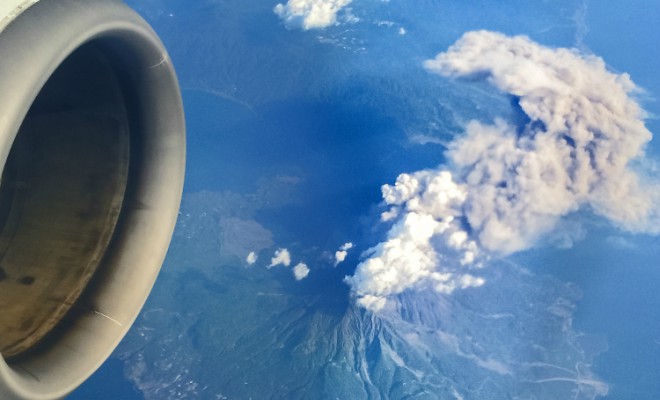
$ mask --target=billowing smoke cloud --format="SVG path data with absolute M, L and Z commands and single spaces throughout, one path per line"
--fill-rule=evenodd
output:
M 502 119 L 488 125 L 475 121 L 468 123 L 464 134 L 449 145 L 446 155 L 449 166 L 400 175 L 394 185 L 383 185 L 383 201 L 392 207 L 381 218 L 394 221 L 386 241 L 371 249 L 366 260 L 359 264 L 354 276 L 346 278 L 363 306 L 375 310 L 385 307 L 387 297 L 411 289 L 432 288 L 440 292 L 483 285 L 485 280 L 475 276 L 489 254 L 505 255 L 531 247 L 554 228 L 563 217 L 584 207 L 604 217 L 620 228 L 632 232 L 657 233 L 660 229 L 660 186 L 630 168 L 631 161 L 643 157 L 644 146 L 653 137 L 644 124 L 645 113 L 630 95 L 637 90 L 627 74 L 615 74 L 608 71 L 602 59 L 567 49 L 553 49 L 542 46 L 523 36 L 509 37 L 493 32 L 468 32 L 446 52 L 423 64 L 428 71 L 447 77 L 483 79 L 513 97 L 528 122 L 515 125 Z
M 349 242 L 344 244 L 339 248 L 339 250 L 335 252 L 335 266 L 342 262 L 346 259 L 348 252 L 352 247 L 353 249 L 353 243 Z
M 337 14 L 345 7 L 350 4 L 352 0 L 288 0 L 287 4 L 276 4 L 274 11 L 284 22 L 288 28 L 301 28 L 304 30 L 325 28 L 337 23 Z
M 300 262 L 293 268 L 293 272 L 296 280 L 300 281 L 301 280 L 307 277 L 310 271 L 309 267 L 304 263 Z
M 280 265 L 289 266 L 291 263 L 291 257 L 288 249 L 284 248 L 279 248 L 281 249 L 276 250 L 273 257 L 271 259 L 271 263 L 267 267 L 270 268 Z

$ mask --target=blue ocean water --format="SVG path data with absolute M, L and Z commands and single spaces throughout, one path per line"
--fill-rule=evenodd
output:
M 660 297 L 656 291 L 660 281 L 660 273 L 658 261 L 660 239 L 641 235 L 621 236 L 612 228 L 591 226 L 587 238 L 568 249 L 535 250 L 515 257 L 516 261 L 534 270 L 550 274 L 564 281 L 576 283 L 582 294 L 574 318 L 575 327 L 580 331 L 598 335 L 604 338 L 607 344 L 607 350 L 598 356 L 594 369 L 610 386 L 610 399 L 654 398 L 660 395 L 660 371 L 657 366 L 660 359 Z
M 143 394 L 135 387 L 134 383 L 127 378 L 124 373 L 124 362 L 115 358 L 110 358 L 86 383 L 70 395 L 66 399 L 77 400 L 139 400 L 144 399 Z

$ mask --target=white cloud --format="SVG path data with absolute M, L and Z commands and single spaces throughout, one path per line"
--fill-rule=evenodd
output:
M 246 258 L 246 263 L 249 265 L 254 265 L 258 258 L 257 254 L 253 251 L 251 252 L 250 252 Z
M 397 207 L 392 207 L 390 210 L 386 211 L 381 214 L 381 221 L 385 222 L 393 220 L 399 215 L 399 211 Z
M 347 256 L 348 252 L 352 247 L 353 249 L 353 243 L 349 242 L 342 245 L 339 250 L 335 252 L 335 266 L 344 261 Z
M 457 228 L 452 226 L 452 221 L 439 221 L 430 214 L 409 211 L 395 223 L 388 233 L 388 240 L 370 249 L 370 257 L 358 265 L 355 274 L 345 279 L 359 297 L 359 303 L 370 309 L 376 311 L 385 306 L 386 297 L 400 293 L 407 289 L 431 287 L 440 292 L 448 293 L 459 287 L 479 286 L 485 283 L 470 275 L 447 271 L 439 267 L 439 257 L 432 243 L 434 237 L 450 234 Z M 471 242 L 462 246 L 470 247 Z
M 383 309 L 387 304 L 387 300 L 383 297 L 379 296 L 367 295 L 359 297 L 357 301 L 359 305 L 363 306 L 363 307 L 372 311 L 377 312 Z
M 562 217 L 582 208 L 590 209 L 626 231 L 656 233 L 660 230 L 660 185 L 630 168 L 630 161 L 643 157 L 643 148 L 652 138 L 644 123 L 645 113 L 630 95 L 637 90 L 627 74 L 618 75 L 608 71 L 602 59 L 572 50 L 546 48 L 523 36 L 509 37 L 493 32 L 468 32 L 446 52 L 423 64 L 429 71 L 448 77 L 482 79 L 514 97 L 529 121 L 521 127 L 498 118 L 492 125 L 474 121 L 467 124 L 465 134 L 449 144 L 446 156 L 450 166 L 400 175 L 394 185 L 383 185 L 384 202 L 391 207 L 381 218 L 394 221 L 386 241 L 372 248 L 369 257 L 358 265 L 355 275 L 346 279 L 364 306 L 374 310 L 384 307 L 385 298 L 410 289 L 431 287 L 442 293 L 483 285 L 486 281 L 472 274 L 489 253 L 508 254 L 528 248 L 553 231 Z
M 293 269 L 293 274 L 294 272 L 295 279 L 299 281 L 307 277 L 310 271 L 310 270 L 306 264 L 301 262 L 296 265 Z
M 291 257 L 289 251 L 285 248 L 281 248 L 276 250 L 273 257 L 271 259 L 271 264 L 267 267 L 270 268 L 280 265 L 289 266 L 291 263 Z
M 347 255 L 347 251 L 340 250 L 335 252 L 335 266 L 344 261 Z
M 288 0 L 287 4 L 276 4 L 274 11 L 284 22 L 288 28 L 301 28 L 304 30 L 325 28 L 337 24 L 337 15 L 342 9 L 351 3 L 351 0 Z M 348 19 L 354 21 L 358 20 L 349 14 Z

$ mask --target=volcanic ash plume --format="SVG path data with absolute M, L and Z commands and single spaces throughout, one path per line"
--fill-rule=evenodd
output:
M 660 229 L 660 186 L 630 167 L 631 161 L 642 158 L 644 147 L 653 137 L 644 124 L 645 113 L 630 96 L 638 89 L 627 75 L 609 72 L 602 58 L 581 54 L 575 50 L 546 48 L 522 36 L 510 37 L 494 32 L 478 31 L 467 33 L 447 51 L 424 63 L 427 70 L 445 77 L 480 79 L 511 95 L 527 120 L 517 125 L 499 118 L 490 125 L 471 120 L 463 134 L 449 145 L 446 154 L 448 166 L 400 175 L 394 185 L 383 185 L 383 201 L 392 208 L 381 216 L 393 224 L 385 241 L 370 249 L 367 258 L 358 265 L 355 275 L 345 278 L 363 306 L 375 310 L 385 307 L 387 297 L 412 289 L 432 288 L 439 292 L 484 285 L 484 279 L 478 277 L 478 271 L 488 254 L 505 255 L 531 247 L 544 235 L 552 231 L 563 216 L 585 207 L 629 232 L 658 233 Z

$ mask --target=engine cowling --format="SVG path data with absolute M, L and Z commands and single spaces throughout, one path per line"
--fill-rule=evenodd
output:
M 106 359 L 127 332 L 145 302 L 163 262 L 176 221 L 183 185 L 185 162 L 185 126 L 179 86 L 172 63 L 158 37 L 143 19 L 120 1 L 113 0 L 2 0 L 0 7 L 0 161 L 3 166 L 0 190 L 0 399 L 54 399 L 64 397 L 92 374 Z

